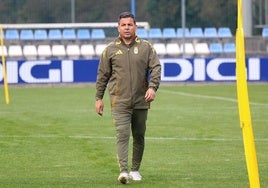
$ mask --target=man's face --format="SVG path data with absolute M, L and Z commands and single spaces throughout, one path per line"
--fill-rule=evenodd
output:
M 134 22 L 133 18 L 129 17 L 127 18 L 121 18 L 119 22 L 118 29 L 118 31 L 121 37 L 125 39 L 130 39 L 134 37 L 136 32 L 137 27 L 135 23 Z

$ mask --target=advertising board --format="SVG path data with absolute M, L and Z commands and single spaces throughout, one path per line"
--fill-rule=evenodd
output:
M 95 82 L 97 77 L 98 59 L 79 59 L 77 60 L 10 60 L 6 62 L 7 76 L 8 83 L 13 84 L 36 83 L 72 83 Z M 236 70 L 235 72 L 236 63 L 235 58 L 165 58 L 160 59 L 162 68 L 161 77 L 161 81 L 176 82 L 207 82 L 236 81 Z M 246 61 L 247 77 L 248 81 L 268 81 L 268 58 L 264 57 L 262 58 L 247 58 Z M 3 83 L 3 68 L 1 63 L 0 68 L 0 83 Z

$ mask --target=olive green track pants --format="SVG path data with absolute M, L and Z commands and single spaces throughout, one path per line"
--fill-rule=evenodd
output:
M 130 109 L 132 110 L 117 111 L 113 111 L 112 114 L 115 126 L 116 132 L 116 143 L 117 157 L 119 164 L 120 172 L 128 172 L 128 152 L 130 135 L 132 131 L 133 142 L 132 153 L 132 162 L 131 171 L 138 171 L 140 167 L 143 155 L 145 143 L 144 136 L 145 138 L 146 124 L 148 109 Z

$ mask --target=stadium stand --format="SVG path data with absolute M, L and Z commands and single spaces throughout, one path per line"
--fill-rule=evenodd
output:
M 159 56 L 165 56 L 167 52 L 166 51 L 166 47 L 164 43 L 154 43 L 153 46 L 154 47 L 156 52 L 157 52 Z
M 45 45 L 38 45 L 37 50 L 38 57 L 41 59 L 45 59 L 51 57 L 52 55 L 51 46 L 49 45 L 43 44 Z
M 177 37 L 179 38 L 183 38 L 183 28 L 177 28 Z M 191 37 L 190 36 L 190 32 L 189 28 L 184 28 L 184 36 L 187 38 Z
M 104 40 L 106 37 L 105 33 L 103 29 L 92 29 L 91 34 L 91 39 L 96 40 Z
M 148 37 L 148 31 L 144 28 L 138 28 L 137 30 L 137 34 L 140 38 L 147 39 Z
M 169 43 L 166 45 L 166 49 L 167 55 L 172 56 L 176 56 L 180 54 L 181 54 L 181 50 L 179 44 L 177 43 Z
M 8 40 L 19 40 L 20 39 L 19 35 L 19 31 L 16 29 L 7 29 L 5 35 L 5 39 Z
M 209 50 L 208 44 L 206 43 L 198 43 L 194 45 L 195 49 L 195 53 L 199 55 L 209 55 L 210 51 Z
M 60 44 L 56 44 L 52 45 L 52 56 L 57 57 L 65 57 L 66 55 L 65 46 Z
M 34 30 L 34 39 L 37 40 L 47 40 L 48 38 L 47 31 L 44 29 L 38 29 Z
M 172 39 L 177 38 L 177 36 L 175 28 L 164 28 L 163 31 L 163 38 L 166 39 Z
M 30 29 L 22 29 L 20 33 L 20 40 L 34 40 L 34 35 L 32 30 Z
M 184 51 L 185 55 L 191 56 L 195 54 L 194 45 L 192 43 L 188 42 L 184 44 L 183 45 L 182 43 L 180 48 L 183 53 L 183 49 L 184 47 Z
M 10 45 L 8 49 L 8 56 L 12 58 L 18 58 L 23 56 L 22 47 L 19 45 Z
M 78 29 L 77 32 L 77 39 L 80 40 L 89 40 L 90 38 L 90 33 L 89 29 Z
M 267 38 L 268 38 L 268 27 L 266 27 L 262 29 L 262 37 Z
M 190 29 L 190 37 L 193 38 L 203 38 L 204 36 L 204 34 L 202 28 L 196 27 L 194 27 Z
M 218 37 L 223 38 L 231 38 L 232 36 L 232 34 L 230 28 L 225 27 L 221 27 L 219 28 L 218 29 Z
M 162 36 L 162 32 L 160 28 L 151 28 L 149 31 L 149 38 L 152 39 L 162 39 L 163 35 Z
M 223 47 L 221 43 L 210 43 L 209 45 L 209 49 L 211 54 L 219 54 L 223 53 Z
M 68 57 L 73 58 L 79 58 L 80 56 L 80 49 L 79 45 L 73 44 L 69 44 L 71 45 L 67 45 L 66 48 L 66 53 Z
M 100 56 L 107 45 L 108 44 L 96 44 L 95 50 L 95 54 L 98 56 Z
M 236 50 L 235 43 L 224 43 L 223 46 L 223 52 L 226 53 L 235 53 Z
M 62 40 L 62 33 L 60 29 L 50 29 L 48 35 L 49 40 Z
M 215 27 L 208 27 L 204 28 L 204 37 L 207 38 L 217 38 L 218 37 L 217 30 Z
M 76 34 L 74 29 L 66 28 L 67 29 L 63 29 L 62 34 L 62 39 L 65 40 L 76 40 Z
M 85 58 L 91 58 L 95 56 L 95 52 L 94 47 L 92 44 L 82 44 L 80 48 L 80 52 L 82 57 Z
M 102 51 L 107 44 L 117 36 L 117 23 L 107 23 L 102 26 L 94 24 L 92 26 L 88 24 L 19 24 L 19 26 L 13 23 L 13 29 L 10 24 L 4 30 L 4 34 L 6 49 L 7 58 L 13 58 L 21 56 L 21 58 L 33 58 L 48 59 L 53 57 L 90 58 L 99 57 Z M 185 28 L 185 51 L 183 51 L 182 46 L 183 28 L 178 28 L 166 27 L 161 29 L 156 27 L 152 28 L 139 24 L 138 27 L 137 34 L 140 38 L 149 39 L 160 56 L 177 56 L 186 55 L 190 57 L 193 56 L 198 56 L 207 57 L 217 55 L 224 56 L 235 52 L 235 47 L 227 49 L 224 46 L 225 43 L 234 43 L 235 39 L 232 34 L 230 28 L 224 27 L 217 28 L 215 27 L 209 27 L 203 28 L 199 27 Z M 266 40 L 263 40 L 263 45 L 258 46 L 262 46 L 264 51 L 267 52 L 267 44 Z M 264 27 L 263 30 L 263 38 L 268 36 L 264 34 L 266 31 Z M 54 46 L 55 45 L 61 45 L 60 49 Z M 22 49 L 20 51 L 18 45 Z
M 23 54 L 26 59 L 35 59 L 37 56 L 37 49 L 35 45 L 24 45 L 23 48 Z

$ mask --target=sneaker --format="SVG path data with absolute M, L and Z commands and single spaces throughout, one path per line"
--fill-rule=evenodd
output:
M 128 173 L 124 172 L 120 173 L 120 174 L 118 178 L 118 182 L 119 181 L 123 184 L 127 184 L 128 182 L 129 177 Z
M 141 181 L 142 179 L 142 178 L 141 174 L 137 171 L 131 171 L 129 175 L 130 178 L 135 181 Z

